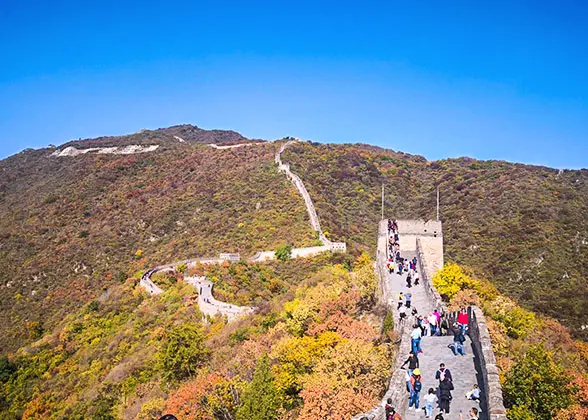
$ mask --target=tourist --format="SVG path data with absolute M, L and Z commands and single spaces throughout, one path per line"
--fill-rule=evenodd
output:
M 406 292 L 408 293 L 404 294 L 405 301 L 405 305 L 408 309 L 409 308 L 411 307 L 411 303 L 412 295 L 410 292 Z
M 472 390 L 466 393 L 466 398 L 469 400 L 480 401 L 480 390 L 477 384 L 474 384 Z
M 411 282 L 411 278 L 412 280 L 410 273 L 408 273 L 406 279 L 406 284 L 407 288 L 411 288 L 412 287 Z
M 464 334 L 465 335 L 469 322 L 469 318 L 467 312 L 465 308 L 462 308 L 458 316 L 457 321 Z
M 437 335 L 437 324 L 438 320 L 434 313 L 430 313 L 428 317 L 429 324 L 430 328 L 431 336 Z
M 391 258 L 389 258 L 387 263 L 387 267 L 389 271 L 389 274 L 392 274 L 394 271 L 394 266 L 393 259 Z
M 444 314 L 441 319 L 442 319 L 440 325 L 440 335 L 444 336 L 447 335 L 449 327 L 447 319 L 446 318 Z
M 414 409 L 419 409 L 420 392 L 422 388 L 422 385 L 420 373 L 420 369 L 416 368 L 411 376 L 410 381 L 410 389 L 409 406 L 409 410 Z
M 432 415 L 434 407 L 434 405 L 437 399 L 437 397 L 433 388 L 429 388 L 428 393 L 424 398 L 425 403 L 425 407 L 424 407 L 426 418 L 430 418 Z
M 435 310 L 433 313 L 433 314 L 437 319 L 436 325 L 437 327 L 436 331 L 436 335 L 439 336 L 441 335 L 441 327 L 440 325 L 441 315 L 438 310 L 439 309 L 435 309 Z
M 404 324 L 404 321 L 407 317 L 406 311 L 406 307 L 404 305 L 400 304 L 402 306 L 398 309 L 399 311 L 399 315 L 400 323 Z
M 392 404 L 392 399 L 388 398 L 385 406 L 385 410 L 386 420 L 402 420 L 401 416 L 397 413 L 396 412 L 394 407 Z
M 412 375 L 413 371 L 417 368 L 419 368 L 419 361 L 418 357 L 415 353 L 411 351 L 408 357 L 405 362 L 401 365 L 401 369 L 405 368 L 406 364 L 408 364 L 408 371 L 409 375 Z
M 398 296 L 398 305 L 397 309 L 400 309 L 404 302 L 404 296 L 403 292 L 400 292 Z
M 469 420 L 478 420 L 479 418 L 479 411 L 477 408 L 473 407 L 469 409 Z M 463 420 L 462 414 L 460 411 L 459 415 L 459 419 L 462 420 Z
M 417 318 L 417 323 L 419 327 L 421 330 L 421 335 L 424 336 L 425 336 L 425 333 L 424 320 L 422 315 L 419 315 Z
M 466 340 L 463 334 L 463 329 L 456 323 L 452 326 L 454 327 L 453 332 L 454 335 L 453 348 L 452 348 L 454 355 L 462 354 L 460 355 L 465 356 L 465 350 L 464 343 Z
M 423 317 L 421 323 L 421 324 L 423 328 L 423 336 L 430 336 L 430 325 L 428 317 Z
M 451 392 L 454 388 L 452 381 L 446 376 L 443 381 L 440 382 L 439 389 L 439 393 L 440 407 L 441 411 L 443 411 L 448 415 L 450 411 L 450 402 L 452 398 Z
M 420 278 L 418 271 L 415 270 L 414 273 L 414 285 L 417 286 L 419 284 Z
M 411 348 L 413 353 L 417 354 L 422 353 L 421 345 L 421 343 L 422 332 L 420 326 L 416 324 L 413 326 L 413 330 L 411 333 Z
M 439 383 L 443 382 L 446 379 L 450 379 L 448 380 L 452 381 L 452 375 L 449 369 L 446 368 L 444 363 L 440 363 L 440 368 L 436 371 L 435 379 L 439 380 Z

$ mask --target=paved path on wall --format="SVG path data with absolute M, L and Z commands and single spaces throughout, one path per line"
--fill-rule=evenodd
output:
M 453 341 L 453 335 L 447 336 L 423 337 L 421 343 L 423 353 L 419 355 L 420 368 L 422 381 L 419 410 L 401 410 L 405 413 L 403 420 L 413 420 L 425 418 L 424 410 L 424 397 L 430 388 L 436 389 L 438 385 L 435 375 L 440 363 L 445 363 L 446 367 L 451 371 L 455 388 L 452 392 L 453 398 L 450 407 L 450 414 L 445 419 L 458 419 L 459 411 L 463 410 L 465 420 L 470 407 L 480 408 L 479 403 L 466 400 L 465 394 L 472 389 L 474 383 L 477 383 L 477 373 L 474 363 L 473 352 L 470 338 L 466 337 L 467 341 L 464 345 L 466 349 L 466 356 L 455 356 L 449 346 Z M 410 292 L 412 296 L 412 307 L 417 309 L 419 314 L 426 316 L 435 309 L 432 304 L 422 284 L 410 288 L 406 288 L 406 271 L 402 276 L 398 275 L 397 271 L 393 274 L 386 274 L 387 280 L 391 286 L 393 305 L 397 305 L 397 298 L 400 291 L 404 293 Z M 410 314 L 406 320 L 407 326 L 411 331 L 414 318 Z M 400 254 L 405 258 L 411 259 L 415 256 L 414 252 Z M 439 413 L 439 409 L 435 408 L 433 417 Z M 398 239 L 402 250 L 402 235 Z M 407 354 L 403 356 L 404 360 L 409 356 Z
M 347 246 L 343 243 L 334 243 L 328 240 L 322 232 L 315 208 L 309 195 L 300 178 L 289 170 L 288 166 L 282 164 L 281 155 L 287 146 L 294 144 L 297 140 L 285 142 L 276 154 L 275 161 L 278 165 L 278 170 L 283 170 L 294 183 L 302 196 L 305 202 L 313 228 L 317 231 L 325 246 L 318 247 L 296 248 L 292 250 L 292 258 L 310 256 L 329 251 L 345 251 Z M 213 283 L 199 277 L 186 277 L 187 281 L 199 289 L 199 298 L 198 303 L 203 314 L 213 316 L 218 313 L 227 316 L 229 321 L 252 312 L 252 308 L 233 305 L 218 301 L 212 296 Z M 142 277 L 139 285 L 153 295 L 160 295 L 164 291 L 152 282 L 151 276 L 159 271 L 172 270 L 180 264 L 190 265 L 196 262 L 207 263 L 223 263 L 223 259 L 191 259 L 148 270 Z M 260 262 L 275 259 L 275 251 L 263 251 L 256 254 L 249 262 Z M 217 149 L 228 149 L 265 144 L 263 141 L 256 143 L 246 143 L 223 146 L 219 146 L 215 144 L 209 144 L 210 147 Z M 178 140 L 184 140 L 177 137 Z
M 231 321 L 252 312 L 254 308 L 248 307 L 243 307 L 234 305 L 219 301 L 214 298 L 212 293 L 213 283 L 207 280 L 205 276 L 195 276 L 193 277 L 185 276 L 184 281 L 194 286 L 198 291 L 198 304 L 201 311 L 204 315 L 208 315 L 212 317 L 219 314 L 227 317 L 228 321 Z

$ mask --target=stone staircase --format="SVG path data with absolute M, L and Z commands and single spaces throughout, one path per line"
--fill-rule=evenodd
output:
M 379 405 L 368 412 L 354 417 L 355 419 L 384 420 L 386 399 L 391 398 L 394 406 L 403 419 L 415 420 L 425 418 L 423 398 L 431 387 L 437 392 L 438 382 L 435 378 L 435 374 L 441 362 L 452 372 L 454 387 L 449 415 L 444 415 L 444 419 L 457 419 L 461 410 L 464 420 L 469 419 L 468 414 L 470 408 L 475 407 L 480 411 L 480 419 L 489 420 L 506 420 L 498 376 L 489 338 L 482 312 L 476 307 L 469 308 L 470 320 L 470 329 L 464 345 L 466 352 L 465 356 L 455 356 L 449 346 L 453 341 L 453 336 L 427 336 L 422 338 L 421 346 L 423 351 L 419 356 L 422 385 L 418 410 L 408 409 L 408 395 L 405 379 L 406 371 L 400 368 L 410 352 L 410 333 L 415 320 L 411 315 L 401 324 L 397 307 L 399 292 L 412 294 L 412 308 L 416 308 L 419 314 L 425 316 L 436 309 L 445 314 L 450 323 L 456 318 L 456 314 L 448 311 L 431 282 L 434 271 L 442 266 L 442 235 L 439 224 L 435 226 L 434 234 L 427 232 L 428 222 L 410 221 L 399 222 L 399 241 L 402 257 L 410 259 L 416 256 L 418 261 L 417 268 L 420 274 L 420 284 L 409 289 L 406 285 L 406 275 L 390 274 L 386 268 L 388 234 L 387 219 L 380 223 L 376 271 L 380 279 L 380 301 L 391 309 L 395 316 L 395 328 L 401 339 L 388 390 Z M 472 389 L 476 383 L 481 390 L 481 402 L 466 400 L 465 394 Z M 433 418 L 441 411 L 436 403 Z M 424 238 L 425 245 L 420 244 Z M 430 257 L 432 261 L 425 261 Z M 423 231 L 421 236 L 419 229 Z

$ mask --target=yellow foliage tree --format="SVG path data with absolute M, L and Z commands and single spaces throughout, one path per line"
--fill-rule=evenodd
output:
M 456 264 L 450 263 L 445 265 L 442 269 L 437 272 L 433 278 L 433 284 L 439 293 L 439 294 L 447 296 L 448 299 L 452 299 L 459 291 L 466 289 L 476 289 L 479 284 L 479 282 L 467 275 L 461 267 Z

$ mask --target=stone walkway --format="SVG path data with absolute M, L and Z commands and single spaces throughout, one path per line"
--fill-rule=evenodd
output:
M 480 403 L 466 400 L 465 394 L 472 389 L 474 383 L 478 383 L 476 366 L 474 362 L 473 351 L 469 337 L 464 345 L 466 349 L 466 356 L 455 356 L 449 346 L 453 341 L 453 335 L 449 336 L 431 337 L 423 337 L 421 344 L 423 353 L 419 355 L 420 368 L 422 381 L 419 410 L 408 410 L 404 407 L 399 410 L 403 415 L 403 420 L 411 420 L 425 418 L 424 407 L 424 397 L 430 388 L 437 390 L 438 382 L 434 377 L 440 363 L 445 363 L 446 367 L 451 371 L 455 388 L 452 392 L 453 398 L 451 402 L 449 415 L 444 415 L 445 419 L 458 419 L 460 409 L 463 413 L 464 420 L 468 419 L 467 413 L 472 406 L 480 409 Z M 391 303 L 395 308 L 398 302 L 397 298 L 400 292 L 412 294 L 412 308 L 416 308 L 419 314 L 426 316 L 435 309 L 427 296 L 422 284 L 410 288 L 406 288 L 406 272 L 402 275 L 398 275 L 397 271 L 393 274 L 386 274 L 388 283 L 392 293 Z M 405 321 L 411 330 L 414 318 L 409 314 Z M 404 258 L 411 259 L 415 256 L 414 252 L 401 253 Z M 440 413 L 437 404 L 432 417 Z M 402 251 L 402 235 L 399 239 Z M 482 413 L 481 420 L 487 417 Z M 408 358 L 408 353 L 402 359 Z

